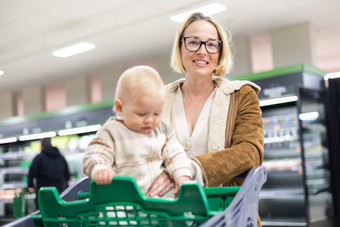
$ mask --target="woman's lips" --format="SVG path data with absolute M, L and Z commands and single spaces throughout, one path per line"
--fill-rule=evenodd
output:
M 199 60 L 193 60 L 194 63 L 201 65 L 210 64 L 208 62 Z

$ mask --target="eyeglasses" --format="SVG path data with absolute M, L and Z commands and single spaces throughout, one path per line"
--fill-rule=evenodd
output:
M 206 51 L 212 54 L 215 54 L 219 52 L 222 46 L 222 41 L 220 40 L 209 40 L 204 42 L 194 37 L 185 37 L 181 40 L 184 41 L 185 47 L 188 51 L 195 52 L 199 50 L 201 48 L 202 44 L 204 44 Z

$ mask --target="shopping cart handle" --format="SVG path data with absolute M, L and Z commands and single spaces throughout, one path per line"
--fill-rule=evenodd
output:
M 55 188 L 42 188 L 39 194 L 40 213 L 38 211 L 31 216 L 21 220 L 12 227 L 51 226 L 83 226 L 104 225 L 105 222 L 108 226 L 121 226 L 131 222 L 135 226 L 164 226 L 169 223 L 173 226 L 197 226 L 225 209 L 231 202 L 241 187 L 217 187 L 203 188 L 196 182 L 184 182 L 179 193 L 179 197 L 175 199 L 157 198 L 150 198 L 145 196 L 140 190 L 137 184 L 133 178 L 121 177 L 114 177 L 112 185 L 97 185 L 88 178 L 84 178 L 78 181 L 75 185 L 71 185 L 66 191 L 59 196 Z
M 90 178 L 86 177 L 83 178 L 78 180 L 72 185 L 65 190 L 60 196 L 64 201 L 71 201 L 78 200 L 80 196 L 80 194 L 84 193 L 88 193 L 90 189 L 90 182 L 91 182 Z
M 195 214 L 203 216 L 209 216 L 209 204 L 202 188 L 196 181 L 183 182 L 178 198 L 174 199 L 152 198 L 145 196 L 140 190 L 134 178 L 119 176 L 115 176 L 111 184 L 105 185 L 97 185 L 93 180 L 90 185 L 90 194 L 88 199 L 67 202 L 61 199 L 56 189 L 53 187 L 42 188 L 39 192 L 39 201 L 40 213 L 42 217 L 51 218 L 57 218 L 60 216 L 67 218 L 75 217 L 80 213 L 85 213 L 95 209 L 95 207 L 111 202 L 116 204 L 121 203 L 125 203 L 138 204 L 146 210 L 155 210 L 159 212 L 164 212 L 172 216 L 179 215 L 189 211 Z
M 267 179 L 267 173 L 265 167 L 261 166 L 256 166 L 251 169 L 248 174 L 241 188 L 238 192 L 230 205 L 224 211 L 219 213 L 201 225 L 201 227 L 207 227 L 224 226 L 228 227 L 235 226 L 257 226 L 258 204 L 260 191 L 263 185 Z

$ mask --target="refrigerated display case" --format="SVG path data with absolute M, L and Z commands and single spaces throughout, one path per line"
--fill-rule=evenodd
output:
M 70 185 L 76 180 L 85 176 L 82 171 L 82 158 L 85 149 L 90 141 L 95 135 L 97 128 L 107 120 L 111 116 L 115 114 L 112 111 L 112 105 L 113 101 L 105 101 L 101 103 L 69 107 L 59 111 L 52 112 L 22 117 L 15 117 L 0 121 L 0 219 L 0 225 L 10 222 L 16 219 L 14 215 L 14 198 L 27 187 L 27 176 L 29 167 L 32 160 L 41 150 L 40 139 L 36 138 L 20 141 L 23 136 L 35 135 L 46 132 L 54 132 L 56 136 L 52 137 L 52 144 L 59 148 L 60 152 L 64 155 L 69 165 L 69 169 L 71 176 Z M 88 129 L 85 131 L 80 129 Z
M 20 193 L 23 189 L 27 187 L 27 182 L 26 184 L 28 169 L 27 162 L 31 159 L 32 155 L 30 153 L 26 153 L 23 149 L 24 144 L 22 143 L 20 144 L 14 144 L 11 146 L 0 146 L 0 170 L 1 174 L 0 177 L 0 218 L 4 221 L 10 221 L 14 219 L 13 212 L 13 201 L 16 194 Z
M 22 143 L 12 143 L 4 145 L 0 145 L 0 147 L 4 152 L 0 152 L 0 173 L 1 171 L 0 180 L 0 223 L 5 222 L 13 221 L 14 219 L 20 217 L 15 215 L 15 198 L 22 192 L 26 191 L 27 187 L 27 176 L 30 165 L 33 159 L 41 150 L 40 140 L 33 140 Z M 79 179 L 85 177 L 85 176 L 82 170 L 82 159 L 85 150 L 89 142 L 95 137 L 95 133 L 85 133 L 87 134 L 64 136 L 56 136 L 51 139 L 52 145 L 58 147 L 60 151 L 65 158 L 68 164 L 71 177 L 69 184 L 71 185 Z
M 260 214 L 265 226 L 310 226 L 314 223 L 318 223 L 334 218 L 333 205 L 328 143 L 327 138 L 327 129 L 325 109 L 325 97 L 322 91 L 299 87 L 297 93 L 298 99 L 288 104 L 278 104 L 268 107 L 262 107 L 265 133 L 264 165 L 268 172 L 268 179 L 262 190 L 260 198 Z
M 304 161 L 304 167 L 305 183 L 308 207 L 307 211 L 308 223 L 317 223 L 334 217 L 333 201 L 332 196 L 331 173 L 329 159 L 329 143 L 327 133 L 326 104 L 326 94 L 324 91 L 320 91 L 304 88 L 299 88 L 299 106 L 300 136 L 302 147 L 302 158 Z
M 328 79 L 327 100 L 326 104 L 327 110 L 327 125 L 330 127 L 327 127 L 329 144 L 330 154 L 330 160 L 331 178 L 333 194 L 334 213 L 335 219 L 335 223 L 340 223 L 340 180 L 339 182 L 340 176 L 340 164 L 339 166 L 340 160 L 340 78 Z
M 283 105 L 278 104 L 270 107 L 262 107 L 263 115 L 265 136 L 264 143 L 264 157 L 263 164 L 266 168 L 268 172 L 268 178 L 260 194 L 259 213 L 264 226 L 306 226 L 307 220 L 305 192 L 303 170 L 302 149 L 299 137 L 299 123 L 297 109 L 297 101 Z
M 268 178 L 260 193 L 259 212 L 263 226 L 312 226 L 318 224 L 322 226 L 328 226 L 329 221 L 334 219 L 333 190 L 328 136 L 327 134 L 329 125 L 327 121 L 326 103 L 327 99 L 323 76 L 327 73 L 311 66 L 299 65 L 285 67 L 266 72 L 235 77 L 233 79 L 245 79 L 253 81 L 262 88 L 259 96 L 264 126 L 264 156 L 263 165 L 267 168 Z

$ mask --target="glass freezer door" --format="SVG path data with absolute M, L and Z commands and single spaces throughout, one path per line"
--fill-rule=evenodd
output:
M 329 151 L 327 137 L 327 130 L 325 102 L 324 92 L 300 87 L 297 90 L 297 99 L 288 103 L 279 103 L 268 106 L 261 106 L 264 125 L 264 156 L 263 165 L 267 168 L 268 178 L 260 193 L 259 211 L 263 226 L 310 226 L 314 223 L 319 223 L 324 221 L 333 217 L 333 208 L 330 169 L 329 166 Z
M 329 153 L 327 137 L 326 111 L 325 106 L 325 93 L 318 91 L 301 87 L 299 88 L 298 111 L 298 116 L 300 127 L 299 131 L 302 149 L 303 172 L 305 181 L 304 185 L 306 189 L 307 209 L 308 223 L 313 223 L 323 221 L 333 217 L 333 210 L 331 184 L 329 158 Z
M 301 151 L 301 142 L 299 132 L 298 110 L 297 101 L 287 103 L 280 103 L 269 106 L 261 106 L 264 125 L 264 156 L 263 165 L 267 170 L 267 181 L 264 185 L 260 194 L 259 211 L 263 226 L 307 226 L 308 221 L 307 214 L 307 203 L 304 183 L 303 166 Z

